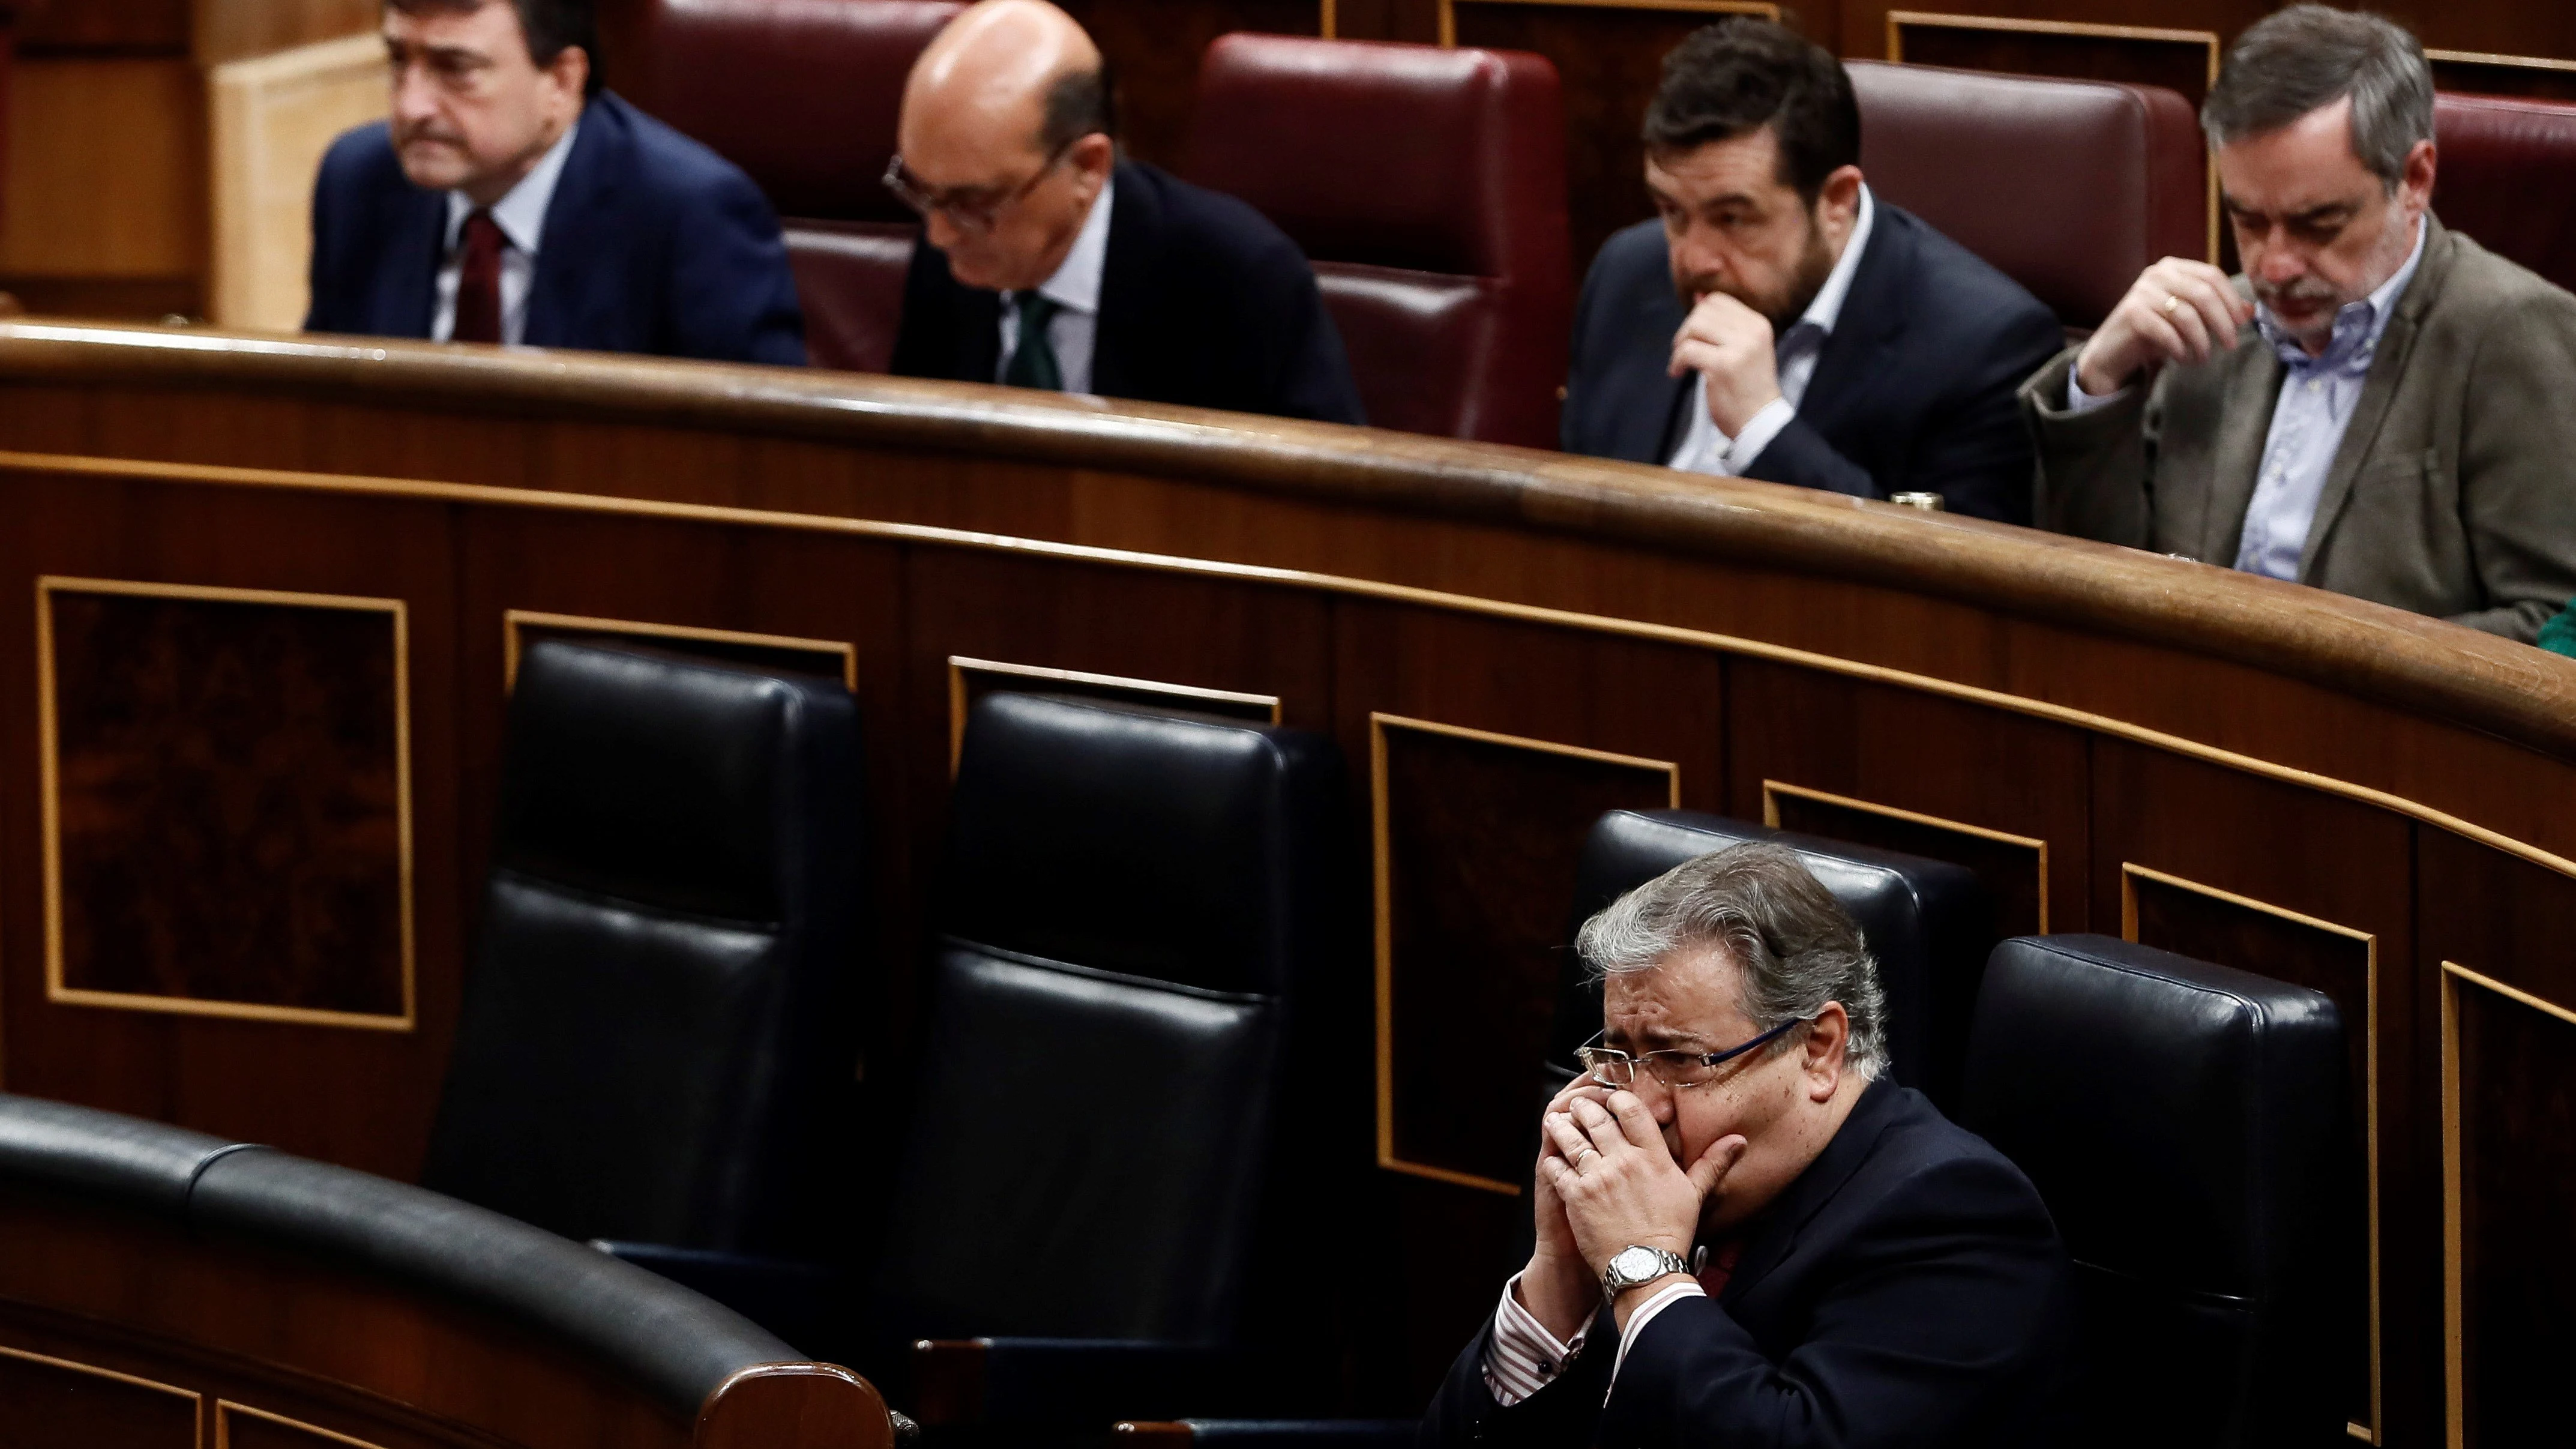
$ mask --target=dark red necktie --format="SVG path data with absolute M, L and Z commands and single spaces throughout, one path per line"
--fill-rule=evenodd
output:
M 1711 1247 L 1696 1277 L 1707 1294 L 1713 1298 L 1722 1294 L 1735 1269 L 1743 1248 L 1743 1239 L 1729 1238 Z
M 465 219 L 462 231 L 462 253 L 452 339 L 461 342 L 498 343 L 502 341 L 501 260 L 507 238 L 487 210 L 477 209 Z

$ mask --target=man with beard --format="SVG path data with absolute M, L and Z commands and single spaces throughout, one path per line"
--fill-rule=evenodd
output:
M 2040 451 L 2039 513 L 2043 526 L 2354 595 L 2525 641 L 2576 592 L 2576 489 L 2568 485 L 2576 422 L 2565 393 L 2576 374 L 2576 298 L 2442 226 L 2428 210 L 2436 174 L 2431 73 L 2415 37 L 2381 17 L 2300 4 L 2259 21 L 2233 47 L 2202 111 L 2245 275 L 2236 280 L 2201 262 L 2168 258 L 2147 269 L 2095 336 L 2041 368 L 2022 391 Z
M 805 362 L 801 316 L 779 226 L 762 192 L 735 166 L 600 88 L 590 0 L 386 0 L 382 28 L 391 66 L 392 118 L 344 133 L 325 156 L 315 191 L 308 331 L 561 347 L 796 365 Z
M 1560 435 L 1568 451 L 1879 498 L 1901 493 L 1938 493 L 1949 510 L 2020 523 L 2030 520 L 2031 449 L 2013 398 L 2016 384 L 2064 343 L 2056 318 L 2023 288 L 1908 213 L 1873 197 L 1859 169 L 1860 119 L 1848 76 L 1831 54 L 1771 22 L 1738 16 L 1698 30 L 1666 57 L 1661 85 L 1644 121 L 1645 180 L 1661 218 L 1614 234 L 1592 265 L 1579 306 Z

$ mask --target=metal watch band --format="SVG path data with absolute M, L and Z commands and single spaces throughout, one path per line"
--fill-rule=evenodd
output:
M 1602 1276 L 1605 1296 L 1613 1298 L 1625 1290 L 1670 1274 L 1690 1272 L 1689 1265 L 1682 1257 L 1666 1249 L 1632 1244 L 1612 1256 Z M 1654 1260 L 1652 1270 L 1632 1275 L 1623 1271 L 1620 1265 L 1622 1259 L 1637 1253 L 1651 1254 Z

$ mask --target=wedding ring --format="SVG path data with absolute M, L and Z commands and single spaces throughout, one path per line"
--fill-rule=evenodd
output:
M 1588 1146 L 1579 1149 L 1577 1156 L 1573 1160 L 1578 1167 L 1581 1162 L 1590 1156 L 1599 1155 L 1598 1149 Z
M 2183 303 L 2183 299 L 2177 294 L 2168 296 L 2160 310 L 2161 314 L 2170 318 Z

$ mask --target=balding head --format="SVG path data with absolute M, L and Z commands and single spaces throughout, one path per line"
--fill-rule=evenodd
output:
M 1106 73 L 1098 47 L 1069 15 L 1044 0 L 982 0 L 942 29 L 913 67 L 904 92 L 898 139 L 903 167 L 919 187 L 951 204 L 927 212 L 932 244 L 947 253 L 959 281 L 1001 289 L 1036 286 L 1060 264 L 1114 162 Z M 986 227 L 976 223 L 980 203 L 999 203 Z

